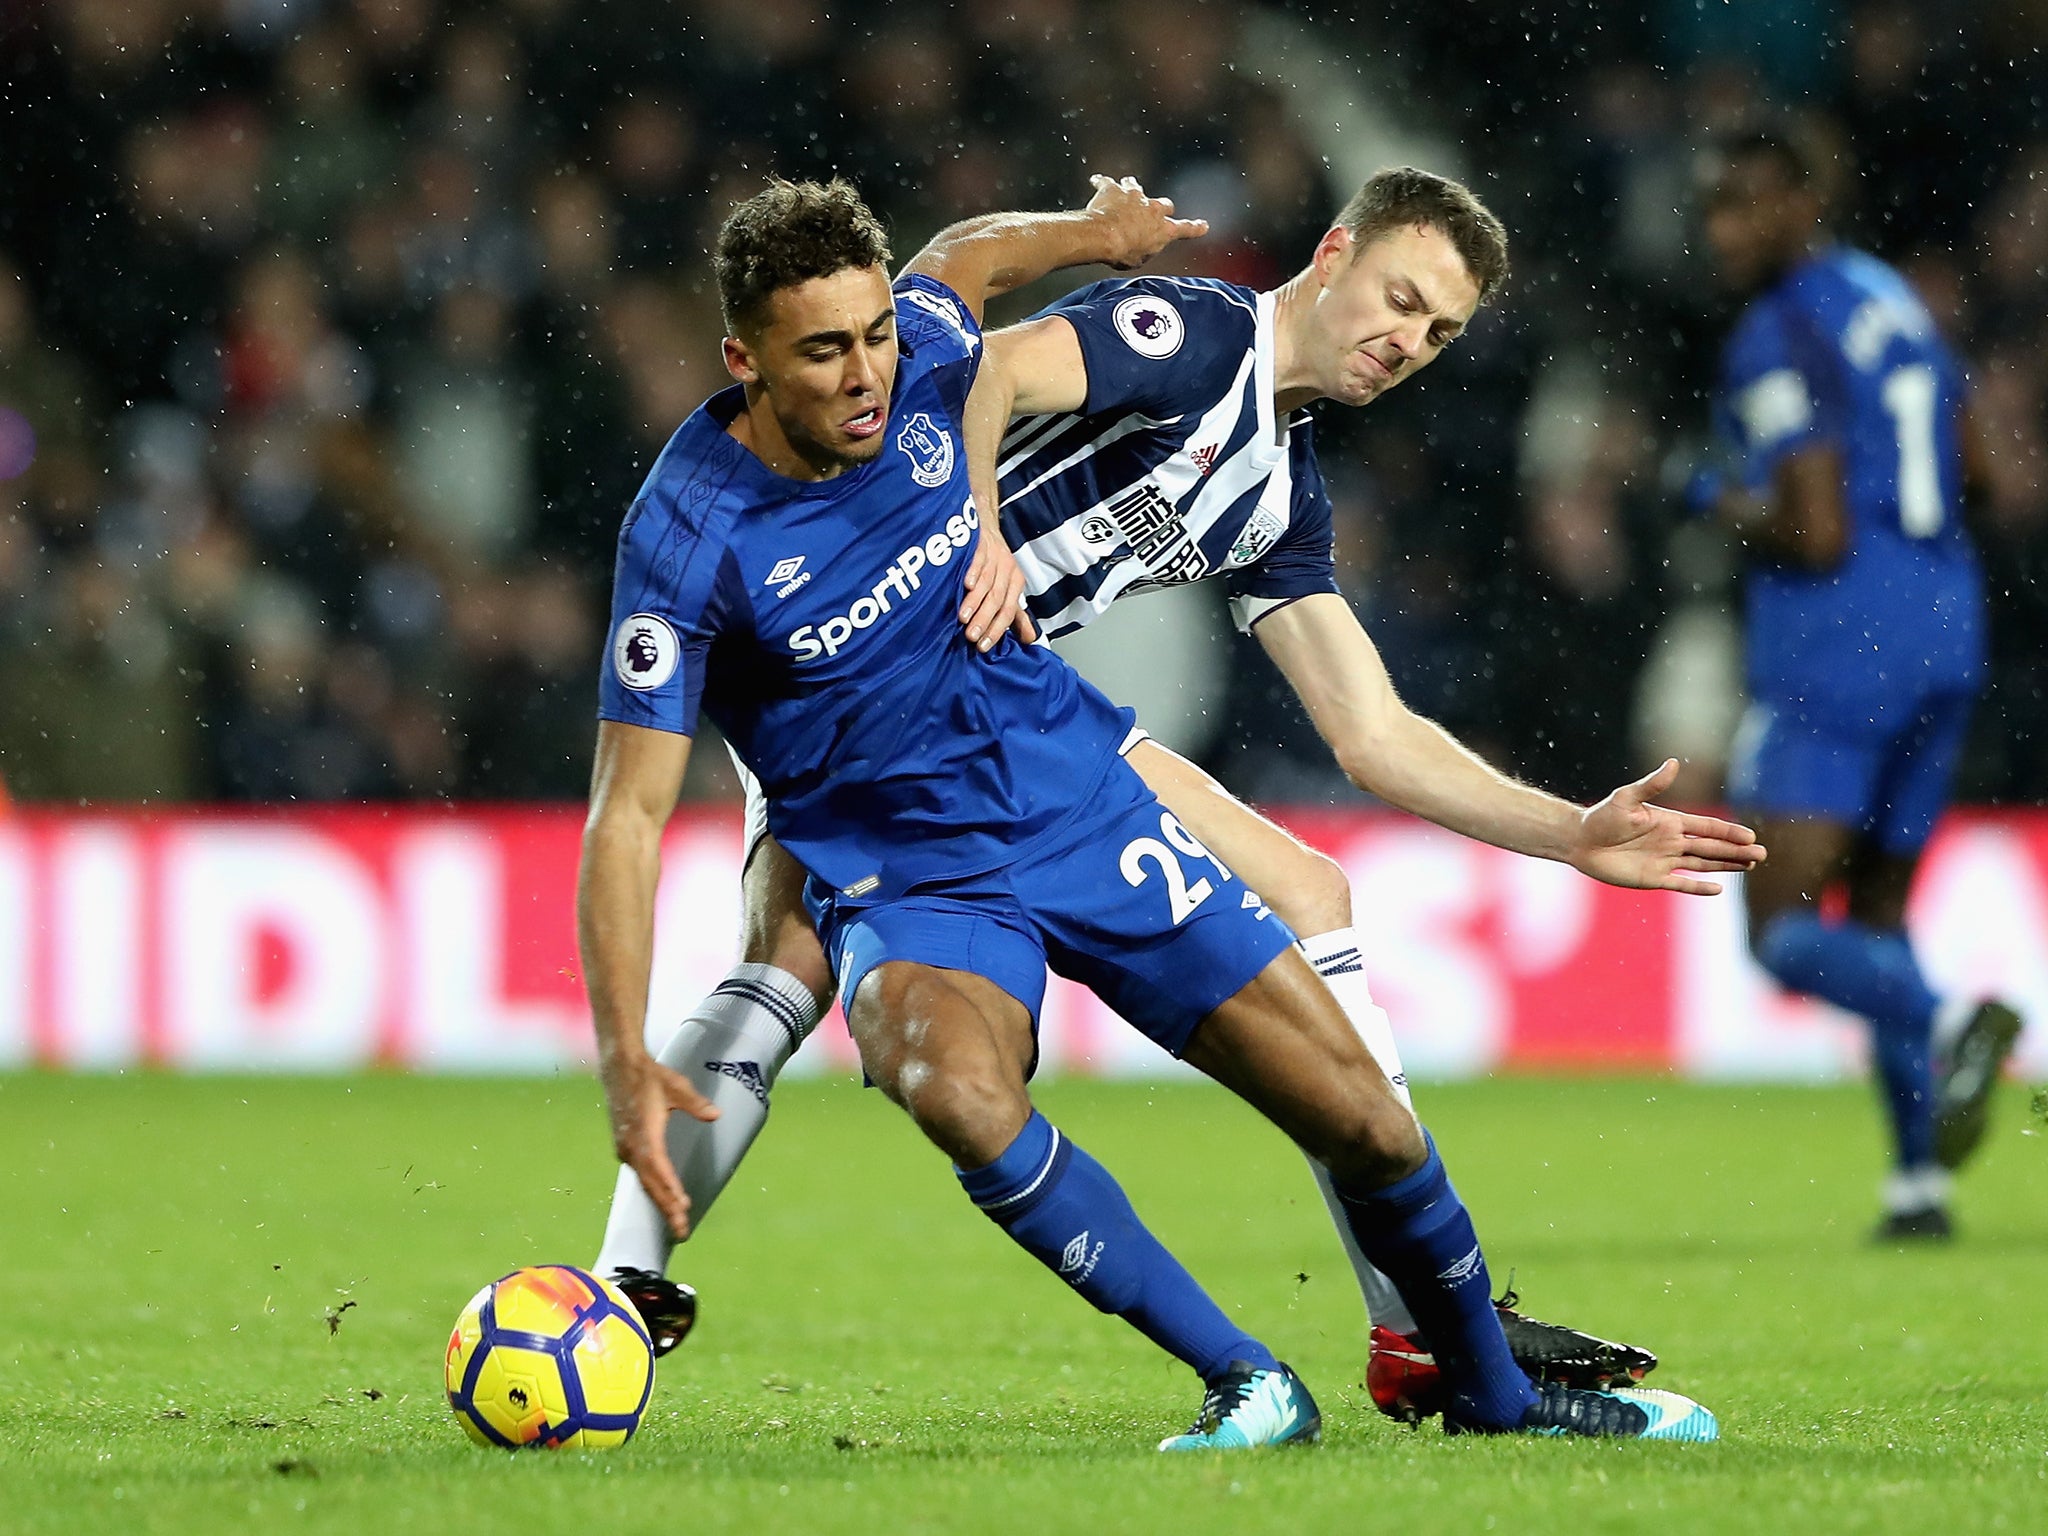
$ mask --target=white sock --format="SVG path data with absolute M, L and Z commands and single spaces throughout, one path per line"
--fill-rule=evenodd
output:
M 1938 1076 L 1956 1041 L 1977 1011 L 1979 1004 L 1976 999 L 1962 996 L 1952 996 L 1941 1000 L 1934 1017 L 1930 1045 Z
M 1372 1001 L 1355 928 L 1346 928 L 1301 940 L 1300 947 L 1314 969 L 1324 980 L 1376 1062 L 1387 1077 L 1401 1103 L 1412 1110 L 1412 1102 L 1387 1013 Z M 1347 1217 L 1327 1170 L 1311 1159 L 1311 1167 L 1359 1285 L 1372 1323 L 1409 1336 L 1419 1332 L 1419 1326 L 1391 1280 L 1371 1265 L 1356 1245 Z
M 1951 1174 L 1936 1164 L 1895 1170 L 1885 1179 L 1880 1195 L 1889 1214 L 1908 1215 L 1947 1205 L 1952 1185 Z
M 794 975 L 767 964 L 742 963 L 690 1014 L 655 1059 L 684 1075 L 722 1111 L 718 1119 L 707 1124 L 679 1111 L 671 1114 L 666 1133 L 667 1149 L 691 1203 L 691 1230 L 697 1230 L 767 1120 L 770 1088 L 786 1062 L 819 1021 L 820 1010 L 809 989 Z M 676 1242 L 632 1168 L 621 1166 L 595 1271 L 603 1276 L 623 1267 L 665 1272 Z

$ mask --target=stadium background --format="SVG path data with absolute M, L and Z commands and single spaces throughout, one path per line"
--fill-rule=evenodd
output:
M 899 259 L 950 218 L 993 207 L 1073 205 L 1092 170 L 1135 175 L 1217 226 L 1175 264 L 1265 286 L 1295 270 L 1345 191 L 1378 165 L 1409 160 L 1466 177 L 1510 225 L 1516 280 L 1429 378 L 1362 413 L 1322 412 L 1345 582 L 1407 698 L 1505 766 L 1564 794 L 1590 798 L 1675 751 L 1689 764 L 1680 798 L 1711 803 L 1740 699 L 1729 551 L 1675 517 L 1676 470 L 1698 443 L 1722 308 L 1696 251 L 1690 182 L 1705 135 L 1763 99 L 1795 104 L 1842 147 L 1837 203 L 1848 232 L 1909 270 L 1971 358 L 2000 473 L 1987 524 L 1996 665 L 1962 775 L 1976 813 L 1939 844 L 1915 909 L 1938 978 L 2008 992 L 2048 1017 L 2048 823 L 2023 809 L 2048 799 L 2048 496 L 2043 474 L 2048 138 L 2041 118 L 2043 7 L 2010 2 L 1932 21 L 1914 4 L 1776 3 L 1352 8 L 1080 0 L 855 9 L 791 0 L 442 3 L 438 0 L 14 0 L 0 9 L 6 180 L 0 215 L 0 577 L 0 774 L 17 806 L 0 828 L 0 1063 L 335 1069 L 374 1060 L 459 1068 L 561 1066 L 583 1049 L 568 911 L 577 811 L 585 784 L 612 533 L 653 452 L 722 375 L 704 251 L 726 206 L 769 173 L 851 175 L 892 224 Z M 1419 1071 L 1444 1075 L 1512 1063 L 1822 1077 L 1857 1067 L 1858 1033 L 1768 992 L 1742 959 L 1736 903 L 1632 897 L 1376 815 L 1336 773 L 1254 645 L 1229 643 L 1208 591 L 1124 611 L 1073 648 L 1083 667 L 1241 793 L 1290 813 L 1353 870 L 1376 978 Z M 671 847 L 657 1013 L 677 1014 L 729 959 L 736 826 L 722 753 L 700 751 Z M 1116 1071 L 1163 1069 L 1082 999 L 1062 992 L 1048 1021 L 1050 1064 Z M 1068 274 L 997 309 L 1007 319 L 1087 274 Z M 847 1061 L 843 1040 L 805 1053 L 813 1070 Z M 2022 1062 L 2048 1070 L 2039 1029 Z

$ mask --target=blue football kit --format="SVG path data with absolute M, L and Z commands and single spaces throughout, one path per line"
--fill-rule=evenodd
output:
M 1977 557 L 1960 519 L 1962 467 L 1957 423 L 1966 388 L 1961 366 L 1904 278 L 1869 255 L 1838 246 L 1817 251 L 1747 309 L 1725 348 L 1716 405 L 1717 430 L 1735 452 L 1749 490 L 1766 495 L 1782 458 L 1817 445 L 1831 446 L 1841 459 L 1847 547 L 1839 566 L 1823 573 L 1758 562 L 1746 580 L 1748 682 L 1754 705 L 1738 740 L 1730 775 L 1731 797 L 1763 815 L 1827 819 L 1855 828 L 1892 854 L 1910 854 L 1923 845 L 1947 800 L 1956 758 L 1984 669 L 1984 601 Z
M 1726 346 L 1716 410 L 1717 430 L 1737 454 L 1749 491 L 1766 497 L 1786 456 L 1823 445 L 1838 456 L 1847 540 L 1842 560 L 1824 573 L 1759 562 L 1746 574 L 1748 672 L 1753 704 L 1738 735 L 1728 777 L 1731 799 L 1763 816 L 1836 822 L 1894 858 L 1917 856 L 1946 804 L 1971 708 L 1984 671 L 1984 599 L 1977 557 L 1961 521 L 1963 369 L 1905 279 L 1875 258 L 1837 245 L 1813 253 L 1749 306 Z M 1884 1088 L 1897 1169 L 1886 1196 L 1894 1215 L 1912 1216 L 1943 1203 L 1947 1175 L 1937 1167 L 1932 1037 L 1940 1004 L 1903 933 L 1798 904 L 1773 914 L 1751 940 L 1757 959 L 1783 986 L 1820 997 L 1871 1022 L 1873 1060 Z
M 1091 622 L 1119 597 L 1212 577 L 1222 579 L 1240 629 L 1299 597 L 1339 590 L 1334 567 L 1332 517 L 1307 418 L 1276 422 L 1274 406 L 1274 296 L 1211 279 L 1143 277 L 1094 283 L 1040 311 L 1071 323 L 1087 367 L 1088 397 L 1077 413 L 1022 418 L 1007 433 L 999 461 L 1002 529 L 1025 575 L 1030 610 L 1048 636 L 1055 638 Z
M 726 430 L 745 404 L 737 387 L 714 396 L 678 429 L 649 474 L 621 532 L 601 718 L 688 735 L 701 707 L 766 793 L 769 830 L 811 873 L 806 899 L 847 998 L 872 967 L 895 958 L 982 973 L 1037 1012 L 1046 964 L 1097 987 L 1126 1018 L 1170 1050 L 1293 941 L 1290 933 L 1167 814 L 1119 755 L 1133 721 L 1053 653 L 1006 636 L 986 655 L 966 641 L 957 617 L 979 517 L 968 489 L 961 423 L 983 340 L 974 319 L 945 286 L 913 274 L 895 288 L 900 361 L 881 453 L 834 479 L 806 483 L 775 474 Z

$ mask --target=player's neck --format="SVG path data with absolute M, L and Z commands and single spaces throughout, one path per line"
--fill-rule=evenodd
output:
M 1320 390 L 1306 372 L 1310 353 L 1303 341 L 1304 328 L 1313 309 L 1318 288 L 1313 268 L 1306 268 L 1275 291 L 1274 326 L 1274 404 L 1276 421 L 1284 421 L 1292 412 L 1322 397 Z
M 728 435 L 751 452 L 770 471 L 786 478 L 802 482 L 817 482 L 832 479 L 854 466 L 844 461 L 815 462 L 791 442 L 767 401 L 749 390 L 746 407 L 735 416 L 727 429 Z

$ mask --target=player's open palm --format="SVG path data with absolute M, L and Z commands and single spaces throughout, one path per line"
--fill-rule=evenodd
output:
M 1098 174 L 1090 178 L 1096 190 L 1087 207 L 1087 212 L 1103 222 L 1109 230 L 1112 252 L 1106 263 L 1119 271 L 1138 267 L 1176 241 L 1204 236 L 1210 227 L 1206 220 L 1175 218 L 1173 200 L 1148 196 L 1134 177 L 1112 178 Z
M 601 1065 L 600 1073 L 606 1096 L 616 1156 L 632 1169 L 676 1238 L 686 1237 L 690 1229 L 690 1203 L 667 1149 L 666 1133 L 671 1113 L 678 1110 L 704 1122 L 718 1118 L 719 1110 L 684 1076 L 642 1053 L 634 1060 L 609 1059 Z
M 1584 873 L 1616 886 L 1667 890 L 1708 896 L 1720 892 L 1717 884 L 1691 877 L 1699 873 L 1733 873 L 1745 871 L 1765 859 L 1766 851 L 1749 828 L 1718 818 L 1675 811 L 1649 802 L 1672 784 L 1680 768 L 1676 759 L 1668 759 L 1656 771 L 1633 784 L 1622 786 L 1583 814 L 1574 866 Z

